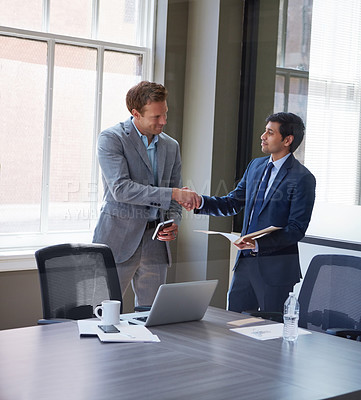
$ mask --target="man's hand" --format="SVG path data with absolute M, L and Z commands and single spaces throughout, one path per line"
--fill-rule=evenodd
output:
M 183 189 L 176 188 L 172 188 L 172 199 L 175 200 L 181 205 L 188 211 L 190 211 L 196 208 L 199 208 L 201 204 L 202 198 L 195 192 L 186 187 L 181 188 Z
M 174 223 L 169 227 L 165 228 L 158 232 L 157 237 L 158 240 L 163 241 L 171 241 L 175 239 L 176 239 L 178 232 L 178 225 Z
M 255 245 L 255 240 L 249 238 L 245 241 L 241 241 L 240 243 L 234 245 L 241 250 L 245 250 L 247 249 L 254 250 L 256 246 Z

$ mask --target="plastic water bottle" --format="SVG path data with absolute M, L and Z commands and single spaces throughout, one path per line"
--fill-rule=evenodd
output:
M 288 297 L 284 304 L 284 321 L 283 338 L 288 341 L 294 342 L 298 337 L 298 331 L 299 309 L 299 303 L 294 293 L 290 292 Z

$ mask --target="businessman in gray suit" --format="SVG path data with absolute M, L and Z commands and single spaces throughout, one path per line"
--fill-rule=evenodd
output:
M 152 82 L 142 81 L 127 92 L 126 99 L 127 108 L 132 115 L 129 119 L 101 132 L 98 141 L 97 154 L 102 173 L 102 178 L 104 189 L 103 203 L 97 225 L 94 233 L 93 242 L 106 244 L 112 249 L 115 259 L 122 292 L 123 295 L 131 282 L 135 296 L 135 304 L 139 306 L 152 304 L 159 286 L 166 281 L 167 268 L 171 265 L 169 242 L 176 239 L 181 218 L 181 207 L 177 202 L 189 202 L 194 205 L 197 200 L 193 192 L 181 191 L 181 163 L 179 143 L 163 132 L 167 119 L 167 89 L 162 85 Z M 159 233 L 156 240 L 151 239 L 158 222 L 174 218 L 174 223 Z

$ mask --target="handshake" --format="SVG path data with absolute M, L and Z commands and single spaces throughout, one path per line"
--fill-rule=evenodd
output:
M 172 200 L 176 201 L 188 211 L 190 211 L 194 209 L 199 208 L 202 202 L 202 197 L 195 192 L 186 187 L 182 187 L 184 188 L 173 188 L 172 191 Z

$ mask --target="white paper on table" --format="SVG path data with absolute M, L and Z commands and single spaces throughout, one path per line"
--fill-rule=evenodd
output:
M 160 341 L 157 335 L 153 335 L 145 326 L 139 325 L 131 325 L 123 326 L 115 325 L 121 331 L 118 333 L 105 333 L 99 329 L 98 335 L 99 339 L 103 342 L 160 342 Z
M 259 340 L 268 340 L 283 337 L 283 328 L 284 324 L 279 323 L 277 324 L 261 325 L 255 326 L 238 328 L 234 328 L 230 329 L 230 330 L 247 336 Z M 298 334 L 300 335 L 311 334 L 311 332 L 301 328 L 298 328 Z
M 199 230 L 194 230 L 194 232 L 198 232 L 208 234 L 218 234 L 222 235 L 228 239 L 232 242 L 233 242 L 239 239 L 240 237 L 240 235 L 229 233 L 213 231 Z
M 106 333 L 101 330 L 98 326 L 102 322 L 99 320 L 78 320 L 78 327 L 80 336 L 88 336 L 92 335 L 97 336 L 103 342 L 160 342 L 158 336 L 152 334 L 145 326 L 139 325 L 129 325 L 127 321 L 122 321 L 118 324 L 114 325 L 120 332 L 116 333 Z
M 79 320 L 77 321 L 78 325 L 79 335 L 82 336 L 98 335 L 97 334 L 97 327 L 94 323 L 94 321 L 83 320 Z

